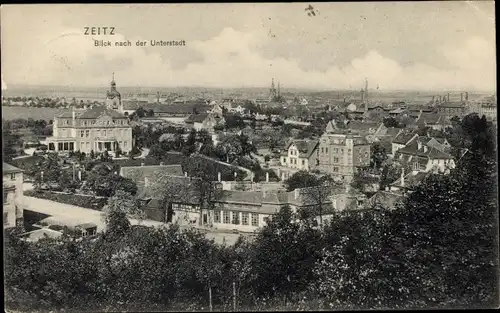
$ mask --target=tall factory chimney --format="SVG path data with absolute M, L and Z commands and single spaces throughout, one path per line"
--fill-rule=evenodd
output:
M 463 93 L 459 94 L 461 95 L 461 102 L 463 102 Z
M 157 102 L 159 105 L 160 101 L 160 94 L 158 90 L 157 92 Z
M 368 80 L 369 79 L 365 78 L 365 98 L 367 102 L 368 100 Z
M 448 93 L 447 96 L 447 102 L 450 102 L 450 93 Z
M 468 92 L 465 92 L 465 100 L 468 101 Z
M 362 103 L 364 100 L 364 90 L 362 89 L 360 91 L 361 99 Z

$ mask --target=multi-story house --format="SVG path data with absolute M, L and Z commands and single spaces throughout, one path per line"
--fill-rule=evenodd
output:
M 338 129 L 333 125 L 335 121 L 328 123 L 325 133 L 319 138 L 318 157 L 319 162 L 318 169 L 323 172 L 329 173 L 348 182 L 351 181 L 357 168 L 370 165 L 370 145 L 366 139 L 359 135 L 352 134 L 347 130 Z
M 23 216 L 23 171 L 7 163 L 3 163 L 3 213 L 4 229 L 6 228 L 15 227 L 18 222 L 22 224 Z
M 494 96 L 484 97 L 482 98 L 474 101 L 469 104 L 469 110 L 467 110 L 471 113 L 476 113 L 480 116 L 485 116 L 490 120 L 497 120 L 497 105 L 496 96 L 492 95 Z
M 111 90 L 107 92 L 106 106 L 98 106 L 91 108 L 78 109 L 72 108 L 71 112 L 65 112 L 55 117 L 53 123 L 53 136 L 46 139 L 49 150 L 61 152 L 80 151 L 87 154 L 93 151 L 98 153 L 104 151 L 113 152 L 120 148 L 122 152 L 129 153 L 132 149 L 133 144 L 132 135 L 132 127 L 129 120 L 123 113 L 123 107 L 120 94 L 116 89 L 116 84 L 113 79 L 111 83 Z
M 419 138 L 417 137 L 411 141 L 404 147 L 398 150 L 395 155 L 395 159 L 407 163 L 411 164 L 413 171 L 418 171 L 427 172 L 434 170 L 445 173 L 446 169 L 451 169 L 455 167 L 455 162 L 453 158 L 450 154 L 439 150 L 433 147 L 430 147 L 426 144 L 432 139 L 428 137 L 423 137 Z
M 399 132 L 397 136 L 392 140 L 392 155 L 395 155 L 398 150 L 404 147 L 413 140 L 417 138 L 418 138 L 418 134 L 411 132 L 410 133 L 406 132 Z
M 281 179 L 287 179 L 296 172 L 302 170 L 309 171 L 315 169 L 318 164 L 318 146 L 319 144 L 317 140 L 292 140 L 287 146 L 280 159 L 281 168 L 280 169 Z

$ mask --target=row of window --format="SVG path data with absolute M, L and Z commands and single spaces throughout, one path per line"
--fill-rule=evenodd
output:
M 110 126 L 117 125 L 128 125 L 128 120 L 124 119 L 123 120 L 119 120 L 105 121 L 102 120 L 98 121 L 95 120 L 91 121 L 83 121 L 83 126 L 100 125 L 106 125 Z M 63 120 L 62 123 L 62 125 L 68 125 L 72 124 L 69 122 L 72 120 Z
M 114 131 L 117 135 L 118 136 L 122 136 L 126 135 L 127 131 L 127 129 L 120 129 L 114 130 L 110 129 L 112 130 L 93 130 L 93 134 L 98 137 L 103 137 L 112 136 Z M 80 137 L 83 138 L 85 137 L 88 138 L 90 134 L 90 130 L 81 130 L 80 133 Z
M 343 153 L 344 151 L 344 149 L 342 148 L 333 148 L 333 153 Z M 326 147 L 322 147 L 321 149 L 321 153 L 328 153 L 328 148 Z M 348 149 L 348 153 L 351 153 L 352 150 L 350 149 Z
M 259 225 L 259 214 L 257 213 L 239 212 L 232 211 L 232 221 L 230 215 L 230 211 L 222 211 L 222 224 L 229 224 L 240 225 L 240 213 L 241 213 L 241 225 L 249 225 L 249 221 L 252 224 L 250 225 L 258 227 Z M 214 211 L 214 223 L 221 223 L 221 211 Z

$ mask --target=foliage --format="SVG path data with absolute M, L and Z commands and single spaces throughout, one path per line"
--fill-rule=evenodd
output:
M 107 198 L 103 197 L 98 197 L 89 195 L 85 195 L 70 193 L 63 193 L 57 192 L 28 190 L 23 192 L 25 196 L 27 196 L 39 198 L 54 201 L 59 203 L 63 203 L 100 211 L 107 202 Z
M 384 146 L 382 146 L 379 142 L 375 142 L 371 144 L 370 151 L 371 155 L 370 166 L 375 169 L 381 169 L 388 158 L 387 153 Z
M 392 117 L 387 117 L 389 118 L 384 118 L 383 122 L 385 127 L 392 127 L 401 128 L 401 126 L 399 122 L 394 118 Z
M 99 173 L 93 170 L 87 177 L 85 186 L 87 190 L 90 190 L 98 196 L 105 197 L 112 197 L 115 193 L 119 191 L 124 191 L 134 196 L 137 192 L 137 185 L 131 179 L 125 178 L 117 174 L 112 173 Z
M 319 183 L 318 177 L 304 170 L 302 170 L 295 173 L 290 177 L 286 180 L 284 181 L 287 191 L 291 191 L 296 189 L 299 188 L 304 188 L 313 186 L 317 186 Z

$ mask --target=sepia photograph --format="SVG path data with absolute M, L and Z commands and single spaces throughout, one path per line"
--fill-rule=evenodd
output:
M 387 1 L 381 2 L 200 3 L 182 4 L 15 4 L 0 6 L 2 119 L 4 308 L 5 312 L 185 312 L 499 309 L 499 260 L 495 1 Z

